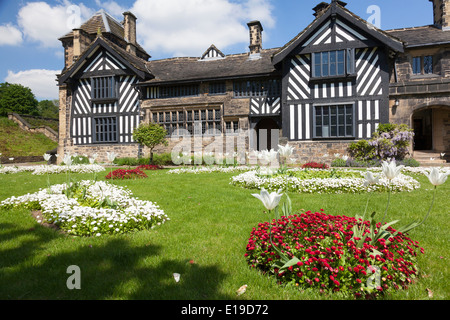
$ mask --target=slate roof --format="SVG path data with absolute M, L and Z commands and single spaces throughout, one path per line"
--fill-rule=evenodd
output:
M 140 84 L 157 84 L 206 80 L 219 79 L 228 79 L 240 77 L 251 77 L 264 76 L 272 74 L 277 74 L 278 70 L 273 65 L 271 60 L 272 56 L 278 49 L 266 49 L 261 51 L 260 56 L 252 56 L 247 53 L 227 55 L 223 59 L 209 60 L 203 60 L 199 57 L 172 58 L 168 59 L 148 61 L 147 66 L 149 70 L 156 78 L 153 79 Z
M 429 26 L 416 27 L 390 30 L 386 30 L 386 34 L 387 33 L 400 39 L 404 42 L 406 47 L 424 46 L 437 45 L 446 43 L 450 43 L 450 31 L 444 31 L 432 25 L 427 25 Z

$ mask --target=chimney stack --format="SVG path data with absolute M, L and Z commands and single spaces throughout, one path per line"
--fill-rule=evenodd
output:
M 445 31 L 449 31 L 450 29 L 450 0 L 428 0 L 433 3 L 433 8 L 434 24 L 436 27 L 441 29 Z
M 76 28 L 78 29 L 73 29 L 73 62 L 77 60 L 88 46 L 90 41 L 89 40 L 88 36 L 84 30 L 80 29 Z
M 123 13 L 124 17 L 123 26 L 124 24 L 124 37 L 127 42 L 127 45 L 126 50 L 131 53 L 135 55 L 136 55 L 136 48 L 137 44 L 136 35 L 136 19 L 137 19 L 132 13 L 127 11 Z
M 249 45 L 250 50 L 250 54 L 258 54 L 261 52 L 262 48 L 262 34 L 263 28 L 260 22 L 258 21 L 252 21 L 247 24 L 249 28 L 250 36 L 250 47 Z

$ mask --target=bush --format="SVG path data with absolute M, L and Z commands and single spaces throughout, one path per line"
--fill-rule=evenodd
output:
M 403 160 L 408 153 L 408 149 L 411 140 L 414 135 L 413 130 L 406 125 L 402 124 L 400 125 L 387 123 L 389 124 L 381 124 L 373 134 L 371 140 L 363 140 L 350 144 L 348 151 L 353 158 L 360 160 L 375 160 L 373 159 L 384 160 L 392 159 L 399 160 Z
M 415 264 L 416 257 L 419 251 L 423 253 L 423 249 L 418 247 L 418 242 L 410 239 L 404 234 L 400 233 L 394 236 L 395 230 L 390 227 L 386 230 L 393 234 L 389 241 L 379 240 L 376 246 L 370 244 L 370 240 L 366 241 L 362 247 L 357 248 L 355 243 L 360 239 L 353 238 L 353 225 L 366 226 L 367 232 L 371 223 L 367 221 L 363 222 L 352 217 L 328 215 L 322 212 L 313 213 L 309 211 L 299 215 L 284 216 L 277 220 L 273 220 L 270 226 L 268 222 L 258 224 L 258 228 L 253 228 L 246 249 L 245 257 L 251 267 L 276 276 L 280 284 L 293 285 L 301 289 L 314 288 L 323 293 L 332 293 L 339 292 L 346 297 L 353 296 L 359 298 L 376 298 L 390 291 L 408 287 L 418 275 L 418 270 Z M 296 257 L 300 260 L 296 264 L 281 270 L 274 263 L 281 258 L 269 240 L 271 238 L 280 251 L 290 258 Z M 369 286 L 370 276 L 375 271 L 377 276 L 373 282 L 375 287 Z M 378 250 L 383 255 L 377 255 L 372 252 L 372 248 Z M 268 232 L 271 225 L 273 230 Z M 380 229 L 380 222 L 376 227 Z
M 402 165 L 412 167 L 419 167 L 420 165 L 420 163 L 418 161 L 413 158 L 405 158 L 397 163 L 398 165 Z
M 302 165 L 302 168 L 307 168 L 324 169 L 328 169 L 329 167 L 328 165 L 324 163 L 310 162 Z
M 345 160 L 341 158 L 336 158 L 332 161 L 331 166 L 332 167 L 346 167 L 346 160 Z
M 136 166 L 149 164 L 150 159 L 148 158 L 140 158 L 125 157 L 121 158 L 116 158 L 114 161 L 115 164 L 119 166 Z M 170 153 L 165 153 L 161 154 L 154 154 L 153 157 L 153 164 L 156 165 L 162 166 L 167 165 L 173 165 L 173 164 Z
M 351 143 L 348 149 L 348 151 L 352 158 L 360 160 L 364 160 L 373 159 L 375 156 L 375 151 L 373 146 L 369 145 L 369 142 L 366 140 L 359 140 L 359 141 Z
M 118 169 L 109 173 L 105 178 L 106 179 L 114 179 L 112 180 L 119 179 L 123 180 L 126 179 L 131 179 L 146 178 L 148 177 L 144 172 L 137 168 L 136 169 L 130 170 Z

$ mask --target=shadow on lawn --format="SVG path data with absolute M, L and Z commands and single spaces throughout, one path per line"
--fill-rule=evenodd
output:
M 0 226 L 0 242 L 13 241 L 18 244 L 13 248 L 0 247 L 0 299 L 17 300 L 21 299 L 80 300 L 122 299 L 151 300 L 211 300 L 234 299 L 232 297 L 219 293 L 217 288 L 227 275 L 216 266 L 203 266 L 185 261 L 168 259 L 162 260 L 159 256 L 164 248 L 150 244 L 135 245 L 125 236 L 110 237 L 104 239 L 92 238 L 78 238 L 66 237 L 46 228 L 39 226 L 29 229 L 19 229 L 17 225 L 3 222 Z M 72 265 L 77 265 L 80 269 L 81 289 L 68 290 L 66 282 L 73 273 L 67 273 L 67 268 Z M 181 279 L 177 283 L 173 277 L 173 273 L 181 273 Z

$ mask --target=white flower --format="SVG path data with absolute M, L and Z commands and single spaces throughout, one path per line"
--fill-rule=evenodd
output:
M 89 158 L 89 162 L 90 164 L 94 164 L 95 160 L 95 158 Z
M 374 184 L 378 184 L 380 181 L 378 176 L 374 176 L 372 172 L 368 171 L 365 176 L 365 180 L 364 185 L 366 186 Z
M 335 153 L 334 156 L 335 158 L 339 158 L 340 157 L 340 153 Z
M 63 159 L 63 162 L 68 166 L 70 166 L 72 163 L 72 158 L 70 154 L 71 153 L 69 153 L 65 155 Z
M 46 161 L 50 160 L 51 156 L 50 154 L 46 153 L 43 155 L 44 160 Z
M 260 192 L 260 194 L 253 194 L 251 195 L 255 197 L 262 201 L 263 205 L 265 206 L 267 210 L 272 210 L 277 207 L 283 194 L 280 193 L 281 189 L 277 192 L 273 192 L 269 194 L 269 192 L 263 188 L 262 188 Z
M 383 161 L 382 164 L 382 170 L 387 179 L 390 180 L 394 179 L 401 171 L 404 166 L 403 165 L 399 166 L 396 165 L 395 161 L 393 161 L 389 163 L 387 161 Z
M 110 162 L 113 162 L 115 158 L 116 158 L 118 154 L 117 154 L 113 152 L 109 153 L 111 152 L 107 152 L 107 157 Z
M 345 161 L 347 161 L 349 157 L 345 155 L 341 157 L 343 158 L 342 159 Z
M 431 184 L 432 184 L 435 186 L 437 186 L 443 184 L 447 179 L 448 174 L 440 173 L 438 169 L 434 168 L 433 168 L 429 174 L 426 174 Z
M 280 155 L 281 156 L 287 158 L 291 156 L 293 152 L 294 148 L 295 147 L 290 146 L 287 144 L 284 146 L 278 145 L 279 149 L 278 152 Z

